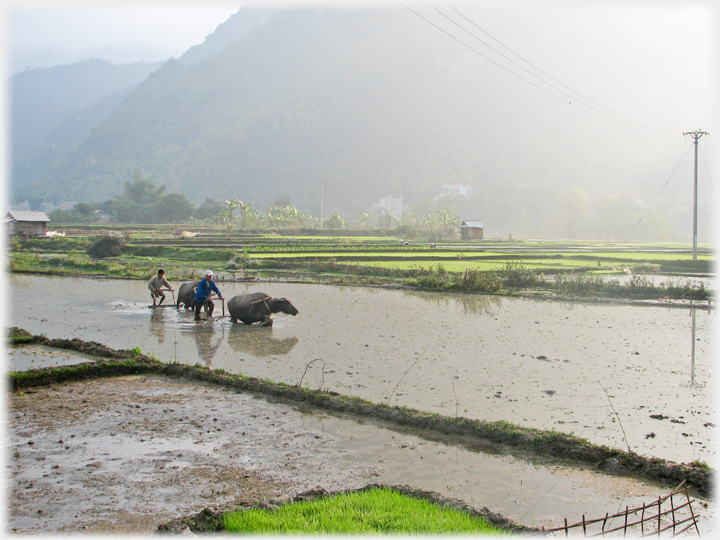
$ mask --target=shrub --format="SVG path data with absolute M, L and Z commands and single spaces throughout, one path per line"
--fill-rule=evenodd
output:
M 541 281 L 537 273 L 524 267 L 515 261 L 507 263 L 501 268 L 496 271 L 497 276 L 502 280 L 503 287 L 510 289 L 520 289 L 532 287 L 538 285 Z
M 462 274 L 460 282 L 460 289 L 465 290 L 478 292 L 493 293 L 497 292 L 502 288 L 503 282 L 496 272 L 488 271 L 482 271 L 475 269 L 466 269 Z
M 87 254 L 94 258 L 116 257 L 120 255 L 125 242 L 124 238 L 113 236 L 102 236 L 94 239 L 92 243 L 87 249 Z

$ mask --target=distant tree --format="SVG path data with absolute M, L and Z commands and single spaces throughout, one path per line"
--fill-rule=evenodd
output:
M 281 226 L 282 227 L 300 226 L 304 225 L 306 216 L 296 208 L 288 206 L 271 206 L 267 215 L 267 218 L 271 227 Z
M 379 207 L 385 212 L 383 218 L 385 229 L 391 229 L 394 222 L 398 222 L 398 217 L 391 214 L 391 211 L 381 206 Z
M 326 218 L 323 225 L 327 228 L 332 229 L 340 229 L 345 227 L 345 220 L 338 212 L 333 212 L 330 217 Z
M 78 203 L 70 211 L 54 210 L 48 217 L 55 223 L 85 223 L 97 221 L 95 210 L 99 209 L 100 205 L 84 203 Z
M 193 206 L 184 196 L 177 194 L 165 194 L 166 189 L 164 185 L 156 187 L 152 178 L 143 177 L 141 171 L 135 170 L 132 182 L 125 181 L 123 192 L 114 197 L 113 208 L 117 221 L 127 223 L 162 223 L 184 221 L 190 218 L 194 210 Z
M 639 218 L 642 214 L 642 209 L 629 201 L 625 201 L 620 197 L 603 194 L 593 205 L 593 211 L 594 221 L 592 226 L 594 237 L 606 240 L 625 240 L 634 228 Z
M 430 240 L 433 241 L 440 240 L 442 237 L 442 222 L 440 216 L 436 214 L 427 214 L 422 220 L 422 227 L 430 232 Z
M 369 229 L 373 227 L 374 217 L 373 215 L 366 211 L 361 214 L 356 221 L 356 227 L 363 229 Z
M 291 200 L 289 196 L 284 196 L 276 198 L 276 199 L 272 206 L 289 207 L 290 207 L 291 204 Z
M 194 207 L 183 195 L 172 193 L 161 198 L 155 205 L 155 219 L 157 223 L 177 223 L 183 221 L 187 221 L 193 213 Z
M 586 191 L 578 187 L 574 186 L 560 191 L 557 197 L 556 208 L 551 224 L 557 235 L 563 238 L 574 239 L 580 237 L 586 228 L 588 221 L 589 197 Z
M 122 248 L 124 244 L 124 239 L 120 237 L 103 236 L 94 238 L 92 245 L 87 250 L 88 255 L 94 258 L 102 258 L 120 256 Z
M 450 234 L 454 232 L 455 228 L 458 224 L 458 216 L 450 208 L 434 212 L 439 215 L 442 226 L 443 233 Z
M 201 205 L 196 208 L 193 213 L 193 217 L 199 219 L 204 219 L 213 218 L 217 216 L 225 207 L 221 202 L 213 200 L 213 199 L 206 197 L 205 202 Z
M 72 212 L 79 216 L 86 217 L 92 215 L 94 212 L 93 208 L 89 204 L 80 202 L 73 207 Z
M 163 195 L 166 189 L 165 185 L 156 188 L 152 177 L 147 178 L 143 177 L 140 171 L 136 170 L 133 175 L 133 182 L 128 181 L 124 182 L 124 189 L 122 193 L 115 197 L 120 201 L 126 201 L 137 204 L 149 204 L 158 202 Z
M 416 238 L 420 230 L 421 224 L 417 217 L 414 213 L 408 212 L 398 219 L 398 232 L 401 232 L 405 237 L 410 238 Z

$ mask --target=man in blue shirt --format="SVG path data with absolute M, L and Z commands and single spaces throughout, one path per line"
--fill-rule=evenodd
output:
M 205 272 L 205 279 L 201 280 L 198 284 L 194 301 L 195 303 L 195 314 L 194 321 L 200 321 L 200 311 L 203 305 L 207 302 L 208 306 L 208 318 L 212 317 L 212 315 L 214 308 L 214 303 L 209 298 L 212 291 L 216 292 L 219 298 L 223 298 L 221 293 L 213 280 L 213 272 L 209 270 Z

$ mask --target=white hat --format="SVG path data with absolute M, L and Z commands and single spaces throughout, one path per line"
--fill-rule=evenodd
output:
M 213 276 L 213 272 L 211 270 L 207 270 L 205 273 L 205 276 Z

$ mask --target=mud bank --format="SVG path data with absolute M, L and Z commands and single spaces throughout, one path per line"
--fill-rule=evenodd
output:
M 61 383 L 10 393 L 8 443 L 8 530 L 22 534 L 67 533 L 149 533 L 172 523 L 184 523 L 177 532 L 213 527 L 224 512 L 242 507 L 290 502 L 302 494 L 358 490 L 369 483 L 391 486 L 410 485 L 419 495 L 425 490 L 479 509 L 483 516 L 499 515 L 529 528 L 555 528 L 565 520 L 578 521 L 582 515 L 603 516 L 625 506 L 636 507 L 665 495 L 675 485 L 662 485 L 565 466 L 548 466 L 492 451 L 490 447 L 446 435 L 438 436 L 385 422 L 329 412 L 308 405 L 277 400 L 200 381 L 154 375 L 130 375 Z M 715 504 L 699 499 L 696 509 L 701 514 L 701 532 L 712 532 Z
M 509 449 L 516 455 L 581 467 L 588 466 L 617 475 L 641 477 L 657 481 L 679 483 L 684 480 L 702 496 L 712 495 L 713 473 L 709 468 L 696 464 L 677 463 L 657 458 L 647 458 L 634 453 L 588 443 L 586 440 L 563 433 L 524 428 L 505 422 L 487 422 L 420 411 L 410 408 L 376 403 L 330 391 L 314 390 L 229 373 L 197 365 L 165 364 L 147 356 L 128 350 L 115 350 L 98 343 L 79 340 L 50 339 L 44 336 L 33 336 L 22 330 L 11 328 L 11 335 L 15 343 L 32 343 L 99 356 L 101 360 L 60 368 L 48 368 L 10 374 L 11 389 L 18 391 L 59 382 L 126 375 L 149 374 L 184 378 L 269 396 L 290 402 L 309 404 L 324 409 L 364 417 L 374 418 L 406 427 L 474 440 L 481 444 L 490 444 Z

